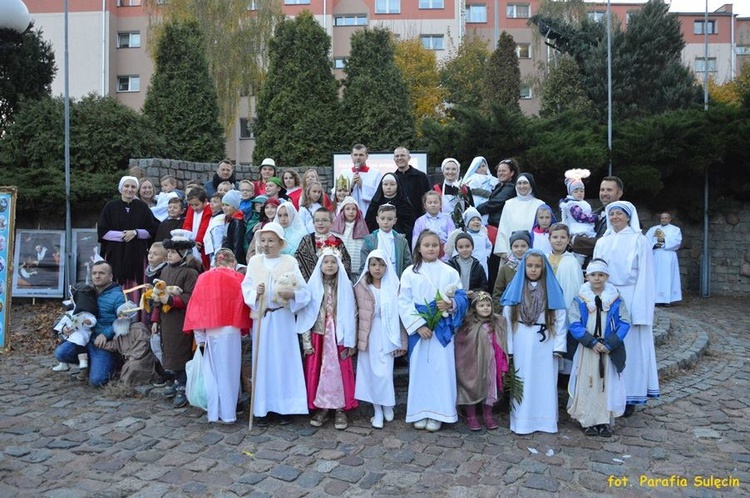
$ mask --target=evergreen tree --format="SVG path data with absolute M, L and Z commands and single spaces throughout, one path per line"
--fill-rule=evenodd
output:
M 330 38 L 308 10 L 293 18 L 287 19 L 279 24 L 270 45 L 270 64 L 267 78 L 258 99 L 254 160 L 258 164 L 263 157 L 273 157 L 279 165 L 321 165 L 330 163 L 331 154 L 340 148 L 339 139 L 339 123 L 341 118 L 338 101 L 338 85 L 331 71 L 331 62 L 329 58 Z
M 587 96 L 583 86 L 581 74 L 577 64 L 573 58 L 567 55 L 563 55 L 558 58 L 557 65 L 551 69 L 543 85 L 541 100 L 540 116 L 549 117 L 569 110 L 584 115 L 590 115 L 593 110 L 593 104 Z
M 482 100 L 482 89 L 487 62 L 490 55 L 485 40 L 478 38 L 469 39 L 465 37 L 462 41 L 455 56 L 446 62 L 440 72 L 441 85 L 447 92 L 446 98 L 447 102 L 459 106 L 474 108 L 479 108 Z
M 484 77 L 483 92 L 483 108 L 488 111 L 494 105 L 501 105 L 520 112 L 520 106 L 519 102 L 521 85 L 519 64 L 516 52 L 516 44 L 512 36 L 504 31 L 499 37 L 496 49 L 489 58 Z
M 158 41 L 155 58 L 155 68 L 143 109 L 144 116 L 154 131 L 164 139 L 165 146 L 160 155 L 164 157 L 193 161 L 214 162 L 224 157 L 224 137 L 219 121 L 219 111 L 215 87 L 210 77 L 204 51 L 204 39 L 196 21 L 166 23 Z
M 413 142 L 415 135 L 415 125 L 407 88 L 402 74 L 394 62 L 394 46 L 391 33 L 386 29 L 376 28 L 356 31 L 351 38 L 351 51 L 345 70 L 344 92 L 342 103 L 342 115 L 345 126 L 346 148 L 355 143 L 362 143 L 372 150 L 391 150 L 400 145 L 408 145 Z
M 18 110 L 23 100 L 36 100 L 50 95 L 52 81 L 56 72 L 54 53 L 50 43 L 42 39 L 42 31 L 29 29 L 22 35 L 5 30 L 0 30 L 0 94 L 0 135 L 13 120 L 13 116 Z

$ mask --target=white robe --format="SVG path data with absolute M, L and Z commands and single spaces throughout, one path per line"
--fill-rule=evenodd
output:
M 383 174 L 377 169 L 370 167 L 367 172 L 359 172 L 360 179 L 362 180 L 362 185 L 353 185 L 350 195 L 356 200 L 362 213 L 366 213 L 370 203 L 378 188 Z M 351 185 L 354 173 L 351 167 L 341 171 L 341 175 L 348 179 Z M 335 192 L 333 192 L 334 197 L 335 199 Z
M 531 232 L 536 216 L 537 209 L 545 203 L 541 200 L 533 197 L 525 200 L 515 197 L 506 201 L 502 213 L 498 228 L 494 246 L 496 255 L 503 253 L 508 254 L 511 252 L 509 242 L 510 235 L 515 231 L 520 230 L 526 230 Z
M 228 326 L 214 328 L 194 330 L 196 343 L 205 342 L 205 349 L 203 357 L 203 370 L 207 399 L 207 417 L 209 422 L 215 422 L 219 420 L 226 422 L 236 422 L 236 408 L 240 393 L 241 349 L 241 332 L 239 328 Z
M 256 376 L 253 380 L 255 392 L 253 415 L 257 417 L 265 416 L 270 412 L 288 415 L 293 414 L 308 414 L 305 380 L 303 370 L 301 353 L 296 329 L 295 314 L 310 301 L 311 296 L 297 263 L 293 257 L 284 255 L 277 258 L 268 258 L 264 255 L 257 255 L 252 258 L 242 285 L 243 296 L 253 315 L 253 358 L 258 360 L 254 370 Z M 273 295 L 273 276 L 287 271 L 295 271 L 297 282 L 302 282 L 301 287 L 295 291 L 295 297 L 285 306 L 270 300 Z M 256 289 L 259 283 L 265 283 L 262 308 L 270 310 L 281 308 L 258 317 L 260 305 Z M 264 268 L 265 277 L 254 268 Z
M 681 301 L 682 297 L 679 264 L 676 252 L 680 247 L 682 240 L 681 230 L 674 225 L 670 224 L 664 226 L 660 225 L 655 226 L 648 230 L 646 236 L 651 243 L 652 247 L 657 243 L 656 230 L 660 229 L 664 235 L 664 244 L 662 248 L 653 248 L 654 262 L 656 295 L 655 302 L 659 304 L 668 304 L 672 302 Z
M 576 295 L 577 296 L 584 281 L 582 270 L 577 258 L 571 253 L 566 251 L 562 256 L 555 270 L 555 276 L 562 289 L 565 302 L 569 307 Z M 570 375 L 572 367 L 572 361 L 564 358 L 559 360 L 559 372 L 568 375 Z M 566 326 L 570 324 L 566 317 Z
M 411 423 L 427 418 L 446 423 L 454 423 L 458 420 L 456 407 L 457 393 L 454 344 L 453 340 L 444 348 L 434 334 L 429 340 L 421 339 L 416 344 L 409 360 L 409 387 L 408 392 L 406 422 Z M 401 286 L 399 294 L 399 315 L 409 335 L 416 334 L 418 328 L 425 325 L 424 320 L 416 314 L 415 303 L 430 302 L 435 299 L 438 290 L 442 290 L 452 284 L 462 289 L 461 279 L 457 271 L 440 261 L 430 263 L 424 262 L 416 274 L 413 270 L 413 265 L 404 270 L 401 279 Z
M 631 319 L 631 328 L 624 340 L 627 358 L 625 369 L 622 373 L 625 380 L 628 404 L 645 404 L 648 397 L 659 397 L 659 385 L 653 334 L 653 323 L 655 296 L 653 257 L 650 243 L 646 237 L 628 225 L 617 233 L 611 229 L 596 243 L 592 257 L 607 260 L 610 275 L 609 280 L 619 291 L 630 313 Z
M 388 340 L 385 336 L 385 332 L 381 316 L 381 290 L 369 284 L 368 288 L 376 298 L 375 311 L 368 339 L 367 350 L 358 352 L 355 387 L 355 399 L 389 407 L 395 406 L 395 392 L 393 380 L 393 370 L 394 358 L 391 354 Z M 384 296 L 390 299 L 394 296 Z
M 514 402 L 510 415 L 510 430 L 517 434 L 527 434 L 539 431 L 550 433 L 557 433 L 558 411 L 557 385 L 558 371 L 558 363 L 553 352 L 566 352 L 566 310 L 555 310 L 554 336 L 549 337 L 550 329 L 546 330 L 547 339 L 540 343 L 539 325 L 526 326 L 522 323 L 518 323 L 514 332 L 511 320 L 511 306 L 505 306 L 503 312 L 507 324 L 508 336 L 508 354 L 512 355 L 517 374 L 523 381 L 523 399 L 520 405 Z M 537 319 L 536 323 L 545 323 L 544 311 Z

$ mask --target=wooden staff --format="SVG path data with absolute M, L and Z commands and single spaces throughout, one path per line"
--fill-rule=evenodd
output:
M 264 299 L 267 289 L 264 289 L 264 293 L 260 296 L 259 301 L 257 324 L 257 331 L 256 338 L 251 341 L 251 345 L 253 353 L 252 366 L 251 391 L 249 422 L 249 431 L 252 431 L 254 418 L 254 408 L 256 388 L 256 384 L 258 363 L 258 358 L 260 342 L 262 319 L 264 315 L 263 304 L 264 306 Z

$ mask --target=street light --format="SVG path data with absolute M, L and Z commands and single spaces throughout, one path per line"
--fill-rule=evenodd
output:
M 6 29 L 19 34 L 23 34 L 30 26 L 30 15 L 28 9 L 22 0 L 0 0 L 0 29 Z

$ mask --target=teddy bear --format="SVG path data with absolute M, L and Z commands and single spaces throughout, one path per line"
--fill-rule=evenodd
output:
M 182 290 L 180 287 L 167 285 L 165 281 L 159 279 L 155 279 L 152 288 L 148 289 L 142 296 L 142 306 L 147 312 L 151 312 L 151 306 L 160 304 L 163 312 L 169 312 L 171 305 L 167 304 L 170 296 L 182 294 Z
M 455 296 L 458 289 L 457 285 L 451 284 L 445 288 L 441 294 L 441 297 L 443 301 L 451 305 L 452 305 L 452 298 Z M 443 311 L 442 314 L 443 317 L 448 317 L 449 313 L 447 311 Z
M 277 303 L 283 305 L 288 304 L 288 299 L 285 299 L 279 296 L 279 292 L 284 291 L 296 291 L 299 287 L 297 276 L 294 272 L 284 272 L 275 279 L 273 285 L 273 293 L 272 300 Z

